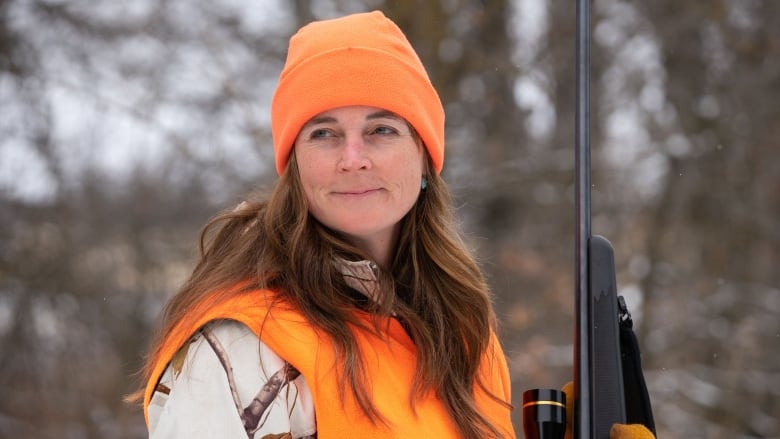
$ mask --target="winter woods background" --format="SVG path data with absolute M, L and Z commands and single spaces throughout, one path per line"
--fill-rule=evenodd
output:
M 192 268 L 199 229 L 214 212 L 237 204 L 247 192 L 273 182 L 268 107 L 291 33 L 309 20 L 380 8 L 405 30 L 426 65 L 447 109 L 447 154 L 444 175 L 455 191 L 461 223 L 490 278 L 512 374 L 516 402 L 527 387 L 561 387 L 572 375 L 573 291 L 573 216 L 574 2 L 534 0 L 349 1 L 226 0 L 201 2 L 179 0 L 85 1 L 1 0 L 0 6 L 0 437 L 133 438 L 146 437 L 141 411 L 120 401 L 139 384 L 133 379 L 162 304 Z M 780 438 L 780 159 L 780 3 L 770 0 L 716 0 L 705 2 L 595 0 L 593 4 L 593 232 L 609 237 L 616 249 L 619 286 L 635 316 L 660 437 L 715 438 Z

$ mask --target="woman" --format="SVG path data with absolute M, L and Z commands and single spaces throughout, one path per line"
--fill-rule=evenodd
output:
M 466 438 L 513 437 L 507 364 L 494 332 L 495 319 L 484 277 L 455 230 L 450 196 L 440 175 L 444 154 L 444 114 L 441 102 L 413 48 L 398 27 L 378 11 L 308 24 L 291 38 L 287 60 L 272 102 L 272 126 L 278 181 L 268 198 L 248 201 L 212 220 L 204 230 L 201 259 L 189 280 L 165 308 L 162 330 L 147 362 L 144 410 L 151 437 L 461 437 Z

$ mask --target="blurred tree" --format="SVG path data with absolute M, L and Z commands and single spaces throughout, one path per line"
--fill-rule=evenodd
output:
M 128 410 L 121 398 L 138 385 L 130 377 L 140 366 L 150 329 L 165 299 L 173 293 L 191 268 L 198 229 L 210 216 L 262 181 L 271 151 L 256 146 L 269 143 L 261 112 L 257 110 L 272 80 L 269 72 L 280 66 L 284 37 L 277 37 L 240 20 L 242 12 L 219 4 L 190 7 L 183 2 L 93 3 L 9 1 L 0 5 L 0 131 L 1 183 L 0 206 L 0 350 L 4 353 L 0 361 L 0 437 L 145 437 L 140 410 Z
M 770 97 L 780 95 L 780 32 L 774 24 L 780 17 L 780 5 L 770 1 L 722 1 L 693 6 L 664 1 L 635 4 L 652 26 L 653 35 L 661 48 L 666 80 L 666 100 L 662 110 L 669 122 L 652 139 L 667 167 L 658 196 L 643 208 L 645 247 L 650 262 L 641 287 L 647 294 L 647 318 L 644 324 L 651 350 L 648 366 L 657 370 L 659 413 L 667 419 L 667 433 L 687 437 L 777 437 L 780 433 L 780 401 L 774 382 L 780 369 L 780 322 L 778 318 L 780 277 L 775 267 L 780 253 L 780 166 L 775 158 L 780 142 L 777 129 L 780 111 Z
M 527 387 L 560 386 L 571 379 L 573 209 L 574 9 L 567 4 L 542 0 L 445 0 L 434 2 L 364 0 L 231 2 L 152 1 L 98 2 L 8 0 L 0 3 L 0 349 L 0 437 L 146 437 L 140 411 L 121 404 L 121 396 L 135 388 L 132 378 L 163 302 L 191 271 L 198 230 L 209 216 L 238 202 L 244 193 L 273 181 L 268 106 L 290 33 L 311 20 L 378 8 L 400 24 L 423 59 L 447 110 L 447 163 L 444 171 L 458 201 L 458 216 L 482 262 L 494 290 L 517 401 Z M 780 369 L 780 276 L 775 269 L 780 255 L 780 166 L 772 153 L 778 148 L 780 111 L 772 99 L 780 86 L 780 4 L 767 0 L 729 0 L 684 4 L 663 0 L 651 3 L 599 0 L 594 3 L 593 92 L 594 231 L 610 238 L 616 246 L 620 285 L 637 320 L 661 437 L 779 437 L 778 394 L 773 384 Z M 514 417 L 520 433 L 520 410 Z

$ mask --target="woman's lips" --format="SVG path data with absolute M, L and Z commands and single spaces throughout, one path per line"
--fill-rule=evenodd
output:
M 339 196 L 352 197 L 358 197 L 366 195 L 370 195 L 374 193 L 379 191 L 381 189 L 375 188 L 371 189 L 353 189 L 340 191 L 336 191 L 333 193 Z

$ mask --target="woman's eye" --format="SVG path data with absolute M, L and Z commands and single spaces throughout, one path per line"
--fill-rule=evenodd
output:
M 312 139 L 331 137 L 334 135 L 328 130 L 326 129 L 316 129 L 311 132 L 310 137 Z
M 392 127 L 388 126 L 380 126 L 375 128 L 372 132 L 372 134 L 385 135 L 387 135 L 398 134 L 398 130 Z

